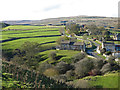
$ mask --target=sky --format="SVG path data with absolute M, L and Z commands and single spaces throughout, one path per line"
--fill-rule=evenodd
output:
M 49 18 L 65 17 L 74 16 L 84 15 L 93 16 L 99 16 L 114 17 L 118 17 L 118 3 L 120 0 L 1 0 L 0 3 L 0 12 L 1 10 L 0 17 L 0 21 L 7 20 L 39 20 Z

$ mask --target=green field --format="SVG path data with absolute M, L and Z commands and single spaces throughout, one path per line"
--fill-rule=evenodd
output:
M 95 87 L 98 88 L 118 88 L 119 86 L 119 81 L 120 77 L 118 72 L 112 73 L 113 72 L 106 74 L 102 76 L 89 76 L 78 80 L 87 80 L 90 84 L 90 85 Z M 76 79 L 75 81 L 77 81 Z
M 57 55 L 58 58 L 59 56 L 59 60 L 57 60 L 57 62 L 64 61 L 68 63 L 72 63 L 71 62 L 70 58 L 76 54 L 81 52 L 80 51 L 66 50 L 49 50 L 39 53 L 44 56 L 41 57 L 45 59 L 45 60 L 39 63 L 42 63 L 49 60 L 50 59 L 49 56 L 50 52 L 55 51 Z
M 2 46 L 3 49 L 15 49 L 21 47 L 22 44 L 27 41 L 34 42 L 36 42 L 40 44 L 42 43 L 46 43 L 47 45 L 47 41 L 48 42 L 50 46 L 50 43 L 49 42 L 56 41 L 60 36 L 58 35 L 60 35 L 59 31 L 59 27 L 53 26 L 55 27 L 45 26 L 25 26 L 19 25 L 21 26 L 16 25 L 18 26 L 9 26 L 3 29 L 2 33 L 2 37 L 1 40 L 3 41 Z M 9 28 L 10 30 L 4 31 Z M 11 29 L 15 29 L 15 30 L 13 30 Z M 16 29 L 20 29 L 18 30 L 16 30 Z

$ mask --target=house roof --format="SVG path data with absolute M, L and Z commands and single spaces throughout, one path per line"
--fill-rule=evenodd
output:
M 115 45 L 114 44 L 113 42 L 103 42 L 103 44 Z
M 119 36 L 120 38 L 120 34 L 119 32 L 116 36 L 118 37 Z
M 74 45 L 84 45 L 84 43 L 82 42 L 75 42 Z

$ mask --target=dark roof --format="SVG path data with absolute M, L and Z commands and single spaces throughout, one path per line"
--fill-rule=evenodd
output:
M 118 32 L 117 37 L 120 36 L 120 32 L 119 34 Z
M 76 42 L 70 42 L 69 46 L 70 45 L 72 45 Z
M 113 44 L 115 43 L 109 42 L 102 42 L 105 44 Z
M 82 42 L 75 42 L 74 45 L 84 45 L 84 43 Z

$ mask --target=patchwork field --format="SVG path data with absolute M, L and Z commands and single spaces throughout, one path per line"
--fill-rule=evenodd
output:
M 50 43 L 54 44 L 53 43 L 55 44 L 55 41 L 60 37 L 59 28 L 60 27 L 56 27 L 42 26 L 11 26 L 4 28 L 2 32 L 2 39 L 1 37 L 2 44 L 2 48 L 5 49 L 15 49 L 20 47 L 23 43 L 27 41 L 34 42 L 38 42 L 40 44 L 44 43 L 47 44 L 52 44 Z M 8 29 L 9 27 L 9 31 Z

